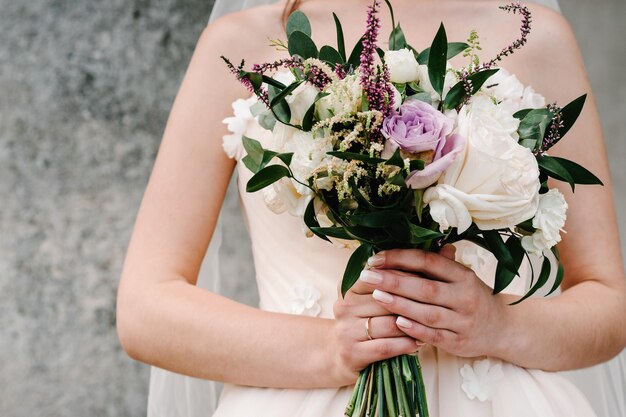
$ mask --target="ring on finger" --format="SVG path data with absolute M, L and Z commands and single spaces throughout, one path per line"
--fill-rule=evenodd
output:
M 365 333 L 368 340 L 373 340 L 375 339 L 371 336 L 370 329 L 370 323 L 371 317 L 368 317 L 365 322 Z

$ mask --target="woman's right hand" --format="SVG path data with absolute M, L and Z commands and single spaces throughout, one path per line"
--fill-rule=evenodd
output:
M 338 298 L 334 305 L 333 343 L 331 347 L 331 353 L 335 364 L 334 369 L 338 374 L 338 378 L 347 385 L 355 384 L 360 371 L 372 363 L 404 354 L 415 353 L 423 344 L 408 336 L 399 329 L 396 323 L 397 316 L 392 314 L 373 299 L 372 294 L 372 287 L 359 280 L 346 294 L 344 299 L 339 291 Z M 366 330 L 366 324 L 369 318 L 369 340 Z

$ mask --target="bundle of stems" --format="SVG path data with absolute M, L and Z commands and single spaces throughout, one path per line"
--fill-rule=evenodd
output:
M 429 417 L 423 378 L 420 364 L 417 353 L 412 355 L 404 355 L 371 364 L 361 372 L 357 381 L 351 398 L 345 410 L 345 417 Z

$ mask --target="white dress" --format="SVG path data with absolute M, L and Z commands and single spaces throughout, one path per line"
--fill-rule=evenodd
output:
M 431 417 L 591 417 L 596 415 L 583 395 L 574 385 L 559 374 L 537 370 L 526 369 L 491 358 L 461 358 L 427 345 L 420 352 Z M 333 318 L 333 304 L 337 297 L 337 287 L 351 251 L 305 235 L 301 219 L 286 213 L 277 215 L 268 208 L 261 192 L 250 194 L 245 191 L 245 185 L 252 173 L 241 163 L 237 163 L 238 185 L 241 203 L 251 240 L 260 298 L 260 308 L 269 311 Z M 353 387 L 335 389 L 311 389 L 307 390 L 259 388 L 226 384 L 213 417 L 342 417 Z M 239 100 L 233 105 L 237 117 L 232 119 L 230 128 L 235 134 L 225 137 L 224 147 L 229 155 L 238 159 L 242 158 L 241 133 L 269 146 L 270 133 L 259 126 L 247 110 L 254 100 Z M 471 244 L 460 243 L 457 252 L 457 260 L 471 267 L 489 285 L 493 285 L 495 262 L 491 254 Z M 508 289 L 509 293 L 523 294 L 527 284 L 520 278 L 517 283 Z

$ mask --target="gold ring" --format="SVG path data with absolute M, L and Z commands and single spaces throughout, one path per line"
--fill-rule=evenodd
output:
M 368 339 L 370 340 L 374 340 L 370 333 L 370 321 L 371 317 L 369 317 L 366 319 L 365 326 L 365 333 Z

